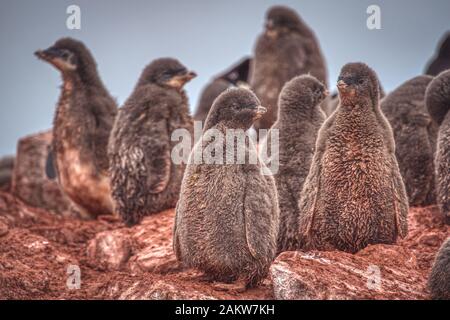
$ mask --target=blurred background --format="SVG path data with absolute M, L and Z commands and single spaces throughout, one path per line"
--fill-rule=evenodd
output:
M 89 48 L 97 61 L 101 78 L 114 97 L 122 104 L 131 92 L 143 67 L 153 59 L 164 56 L 176 57 L 189 68 L 196 71 L 199 76 L 187 86 L 192 111 L 196 106 L 199 94 L 211 77 L 227 68 L 246 55 L 251 55 L 256 38 L 262 30 L 265 11 L 274 4 L 283 4 L 295 9 L 316 33 L 328 65 L 329 79 L 332 90 L 340 68 L 346 63 L 352 61 L 364 61 L 376 70 L 386 91 L 390 91 L 407 79 L 422 73 L 443 34 L 450 29 L 450 0 L 407 0 L 383 1 L 351 0 L 297 0 L 293 1 L 243 0 L 216 1 L 198 0 L 179 1 L 175 0 L 130 0 L 126 1 L 112 0 L 42 0 L 38 1 L 16 0 L 0 0 L 0 91 L 1 95 L 0 116 L 0 156 L 15 153 L 17 139 L 22 136 L 50 128 L 61 82 L 59 73 L 47 64 L 37 60 L 32 54 L 36 49 L 48 47 L 63 35 L 81 39 Z M 70 30 L 66 28 L 67 7 L 74 4 L 81 8 L 81 30 Z M 368 6 L 374 4 L 381 7 L 381 30 L 369 30 L 366 25 Z

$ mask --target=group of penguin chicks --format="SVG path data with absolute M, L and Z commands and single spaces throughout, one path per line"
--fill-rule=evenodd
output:
M 211 128 L 224 133 L 230 129 L 270 129 L 266 137 L 268 143 L 275 129 L 279 134 L 279 171 L 273 175 L 261 174 L 266 165 L 260 160 L 255 164 L 174 164 L 170 153 L 177 142 L 171 141 L 171 133 L 177 129 L 185 129 L 193 135 L 193 124 L 183 86 L 197 75 L 175 59 L 165 58 L 155 60 L 144 69 L 131 95 L 120 109 L 99 78 L 93 56 L 81 42 L 68 38 L 61 39 L 48 49 L 36 52 L 37 56 L 55 66 L 62 73 L 63 85 L 54 121 L 53 140 L 49 158 L 55 168 L 61 188 L 87 216 L 116 213 L 130 226 L 140 222 L 141 217 L 177 206 L 172 243 L 177 257 L 184 265 L 202 270 L 208 279 L 227 283 L 241 279 L 247 288 L 260 284 L 278 253 L 288 250 L 341 250 L 354 253 L 370 244 L 395 242 L 398 236 L 405 238 L 407 231 L 408 206 L 438 203 L 449 221 L 450 206 L 450 70 L 436 77 L 420 76 L 407 82 L 380 102 L 381 87 L 375 72 L 364 63 L 349 63 L 342 68 L 337 84 L 339 103 L 328 97 L 326 64 L 314 34 L 294 10 L 276 5 L 267 12 L 265 30 L 258 38 L 253 59 L 246 59 L 232 70 L 217 78 L 206 88 L 195 118 L 205 121 L 201 141 L 195 144 L 192 152 L 203 151 L 216 142 L 204 133 Z M 450 290 L 450 246 L 447 240 L 437 259 L 429 282 L 435 298 L 448 298 Z M 245 145 L 245 155 L 257 155 L 257 149 L 250 139 Z M 253 91 L 235 85 L 248 80 Z M 261 147 L 260 155 L 271 150 Z

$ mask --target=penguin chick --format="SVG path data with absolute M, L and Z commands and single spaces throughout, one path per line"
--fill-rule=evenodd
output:
M 433 79 L 427 88 L 425 102 L 430 115 L 439 127 L 438 132 L 436 151 L 434 160 L 436 185 L 436 199 L 441 211 L 444 215 L 446 223 L 450 225 L 450 136 L 450 69 L 443 72 Z
M 298 201 L 303 184 L 308 174 L 314 153 L 316 139 L 319 130 L 326 117 L 321 109 L 320 105 L 327 95 L 327 91 L 324 85 L 313 76 L 303 75 L 294 78 L 284 85 L 279 98 L 278 118 L 272 127 L 261 149 L 261 159 L 268 153 L 264 148 L 271 141 L 273 130 L 277 130 L 279 135 L 278 144 L 278 155 L 279 167 L 278 171 L 274 176 L 276 182 L 280 212 L 280 224 L 278 238 L 278 252 L 291 250 L 295 250 L 295 240 L 298 228 Z
M 353 253 L 358 251 L 370 244 L 383 243 L 394 243 L 399 235 L 404 238 L 407 233 L 408 200 L 395 156 L 395 147 L 392 130 L 387 120 L 381 112 L 379 104 L 379 84 L 375 72 L 363 63 L 349 63 L 342 68 L 337 85 L 340 97 L 340 106 L 325 122 L 319 132 L 314 156 L 308 176 L 304 184 L 299 203 L 299 240 L 302 247 L 323 250 L 332 250 L 336 249 Z
M 104 86 L 98 74 L 94 58 L 82 42 L 69 38 L 63 38 L 47 49 L 36 51 L 36 56 L 52 65 L 61 72 L 63 83 L 54 119 L 52 144 L 53 162 L 61 188 L 78 207 L 86 217 L 93 217 L 103 214 L 111 214 L 113 210 L 112 200 L 110 194 L 108 171 L 107 145 L 110 133 L 117 111 L 117 105 Z
M 183 86 L 197 75 L 193 72 L 189 72 L 178 60 L 168 58 L 162 58 L 154 61 L 145 68 L 133 92 L 120 110 L 112 131 L 108 151 L 110 159 L 111 188 L 116 210 L 128 226 L 139 223 L 143 216 L 159 212 L 176 206 L 185 164 L 175 164 L 171 159 L 171 152 L 176 143 L 170 139 L 172 132 L 178 129 L 186 129 L 192 137 L 193 126 L 188 107 L 188 101 Z
M 440 42 L 438 51 L 435 55 L 431 60 L 426 68 L 425 74 L 433 76 L 436 76 L 443 71 L 450 69 L 450 32 L 447 32 L 443 37 Z
M 301 19 L 295 11 L 289 8 L 281 6 L 273 6 L 267 13 L 264 33 L 257 39 L 251 68 L 250 85 L 263 104 L 267 107 L 268 111 L 255 125 L 255 129 L 269 129 L 275 121 L 277 116 L 277 102 L 280 91 L 286 82 L 296 76 L 304 74 L 311 74 L 327 86 L 327 75 L 326 64 L 318 42 L 313 32 Z
M 263 166 L 260 161 L 251 162 L 246 160 L 243 164 L 237 161 L 236 153 L 245 154 L 245 159 L 257 159 L 256 150 L 250 139 L 237 147 L 232 139 L 234 160 L 223 164 L 199 163 L 193 160 L 196 154 L 203 154 L 209 151 L 220 157 L 231 151 L 228 145 L 224 153 L 224 140 L 210 136 L 211 132 L 219 133 L 224 137 L 231 130 L 238 130 L 242 134 L 251 127 L 252 123 L 266 111 L 251 91 L 241 88 L 231 88 L 221 94 L 215 101 L 208 116 L 202 138 L 194 147 L 183 179 L 179 201 L 177 205 L 174 232 L 174 250 L 179 261 L 189 267 L 194 267 L 204 272 L 210 279 L 226 282 L 234 281 L 240 279 L 245 281 L 247 288 L 256 285 L 267 275 L 269 266 L 275 257 L 279 215 L 275 182 L 273 177 L 262 175 Z
M 250 58 L 244 58 L 235 65 L 234 65 L 228 70 L 220 74 L 213 79 L 203 90 L 200 96 L 200 99 L 195 113 L 193 117 L 195 121 L 203 121 L 205 120 L 212 105 L 217 96 L 231 86 L 235 86 L 241 83 L 248 83 L 248 78 L 250 63 Z
M 450 238 L 447 238 L 439 250 L 436 257 L 428 279 L 428 287 L 431 293 L 431 298 L 437 300 L 450 300 Z
M 434 154 L 437 135 L 437 125 L 431 118 L 425 106 L 425 92 L 428 85 L 431 81 L 433 77 L 421 75 L 407 81 L 397 88 L 381 101 L 381 108 L 384 114 L 389 121 L 393 130 L 396 147 L 396 156 L 408 196 L 410 206 L 418 206 L 429 205 L 435 203 L 434 160 Z

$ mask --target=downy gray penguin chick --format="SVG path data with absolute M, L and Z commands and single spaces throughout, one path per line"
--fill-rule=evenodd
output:
M 175 206 L 178 199 L 185 164 L 175 164 L 171 159 L 171 152 L 177 141 L 171 141 L 171 135 L 175 129 L 186 129 L 193 137 L 193 125 L 188 106 L 188 100 L 183 87 L 186 83 L 196 76 L 194 72 L 189 72 L 181 63 L 174 59 L 168 58 L 161 58 L 154 61 L 144 69 L 133 92 L 120 110 L 112 131 L 109 146 L 110 167 L 112 194 L 115 204 L 115 209 L 120 215 L 125 223 L 129 226 L 139 223 L 143 217 Z
M 438 132 L 436 151 L 434 160 L 435 168 L 436 192 L 436 199 L 441 211 L 444 215 L 446 223 L 450 225 L 450 111 L 450 69 L 443 72 L 433 79 L 429 85 L 426 92 L 426 105 L 430 115 L 439 127 Z
M 428 281 L 428 287 L 430 290 L 432 299 L 441 300 L 450 300 L 450 239 L 448 237 L 439 250 L 435 259 Z
M 428 85 L 431 81 L 433 77 L 422 75 L 409 80 L 404 83 L 393 91 L 381 101 L 381 108 L 384 114 L 389 121 L 393 130 L 396 147 L 396 156 L 408 196 L 410 206 L 418 206 L 429 205 L 435 203 L 434 156 L 438 128 L 436 124 L 431 118 L 425 106 L 425 92 Z
M 283 6 L 274 6 L 268 10 L 266 17 L 265 32 L 258 37 L 254 52 L 254 56 L 250 70 L 250 85 L 262 103 L 269 111 L 254 125 L 255 129 L 269 129 L 275 121 L 277 116 L 277 104 L 279 93 L 286 82 L 296 76 L 304 74 L 311 74 L 327 86 L 327 75 L 326 64 L 318 42 L 313 32 L 294 10 Z
M 380 109 L 379 100 L 379 84 L 375 72 L 363 63 L 350 63 L 343 67 L 337 84 L 340 97 L 340 106 L 325 122 L 319 132 L 314 156 L 311 167 L 303 188 L 299 204 L 299 239 L 301 247 L 322 250 L 339 250 L 355 253 L 370 244 L 383 243 L 394 243 L 399 235 L 403 238 L 407 233 L 408 200 L 395 155 L 395 147 L 392 129 Z
M 63 83 L 54 119 L 52 147 L 53 163 L 55 171 L 62 189 L 79 208 L 81 213 L 86 217 L 93 217 L 103 214 L 111 214 L 113 210 L 108 173 L 107 144 L 117 111 L 117 105 L 104 86 L 98 74 L 95 60 L 87 48 L 82 42 L 69 38 L 64 38 L 59 40 L 52 46 L 45 50 L 35 52 L 36 56 L 52 65 L 61 72 Z
M 327 95 L 327 91 L 324 85 L 313 76 L 303 75 L 294 78 L 286 83 L 280 94 L 277 120 L 272 127 L 267 136 L 267 144 L 271 143 L 273 129 L 278 131 L 278 153 L 279 169 L 274 176 L 277 187 L 280 212 L 280 225 L 278 237 L 278 252 L 296 249 L 295 241 L 298 229 L 298 201 L 303 184 L 308 174 L 313 156 L 318 132 L 326 117 L 321 109 L 320 105 Z M 261 149 L 261 159 L 265 157 L 267 153 L 264 143 Z
M 248 130 L 256 119 L 260 117 L 265 111 L 256 96 L 250 90 L 239 88 L 230 88 L 216 99 L 208 116 L 202 138 L 194 147 L 184 175 L 179 201 L 177 205 L 174 232 L 174 250 L 179 261 L 189 267 L 193 267 L 203 271 L 209 279 L 228 283 L 239 279 L 244 281 L 247 288 L 256 285 L 267 275 L 269 267 L 275 257 L 279 215 L 275 182 L 272 176 L 262 174 L 263 165 L 260 161 L 250 162 L 249 158 L 258 159 L 256 150 L 250 139 L 243 144 L 224 149 L 225 142 L 210 135 L 211 132 L 219 132 L 225 137 L 227 132 L 234 129 L 243 132 Z M 233 152 L 232 162 L 223 160 L 223 164 L 205 163 L 194 162 L 195 154 L 214 153 L 215 156 L 223 157 L 229 152 Z M 246 155 L 244 163 L 237 162 L 236 151 Z

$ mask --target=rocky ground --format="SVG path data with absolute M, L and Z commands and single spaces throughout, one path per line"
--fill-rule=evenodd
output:
M 18 156 L 11 187 L 0 192 L 0 299 L 428 299 L 426 280 L 435 255 L 442 242 L 450 235 L 450 227 L 443 223 L 443 219 L 436 207 L 412 208 L 409 215 L 409 236 L 394 245 L 372 245 L 354 255 L 341 252 L 285 252 L 278 257 L 271 267 L 270 274 L 260 287 L 243 292 L 237 288 L 223 286 L 222 284 L 205 282 L 198 271 L 179 267 L 172 250 L 172 232 L 174 211 L 170 210 L 145 218 L 142 224 L 128 229 L 114 217 L 102 216 L 93 221 L 80 221 L 53 184 L 38 173 L 32 178 L 24 179 L 20 163 L 30 167 L 26 151 Z M 32 198 L 27 195 L 34 189 L 28 186 L 36 184 L 36 179 L 47 186 L 38 189 L 41 196 Z M 78 289 L 75 285 L 73 269 L 79 268 L 81 282 Z M 53 196 L 47 198 L 45 188 L 53 189 Z M 38 150 L 46 149 L 46 143 L 40 143 Z M 59 208 L 66 210 L 64 215 L 57 212 Z M 36 140 L 31 139 L 27 141 L 36 146 Z M 44 161 L 35 161 L 41 168 Z M 36 147 L 33 153 L 36 158 Z

